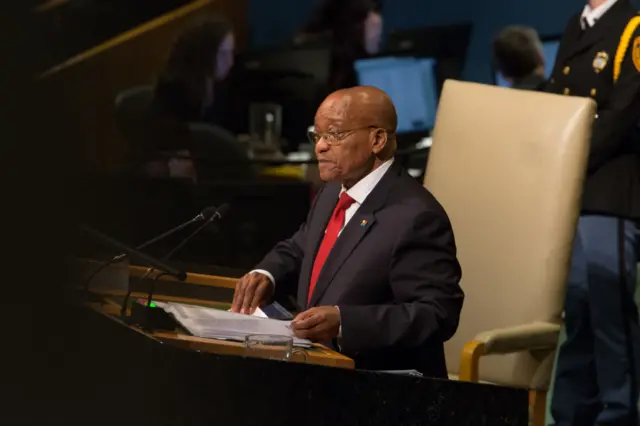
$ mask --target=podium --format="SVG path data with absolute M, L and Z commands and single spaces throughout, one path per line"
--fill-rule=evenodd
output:
M 128 326 L 109 313 L 119 312 L 120 306 L 115 301 L 77 308 L 78 325 L 91 332 L 80 335 L 74 332 L 78 372 L 64 387 L 70 402 L 79 399 L 72 415 L 85 416 L 100 412 L 99 424 L 189 424 L 282 425 L 453 425 L 523 426 L 528 424 L 528 393 L 524 390 L 496 386 L 355 370 L 352 360 L 321 346 L 309 350 L 306 362 L 283 362 L 243 357 L 242 344 L 197 338 L 179 333 L 157 331 L 150 333 Z M 203 274 L 189 274 L 187 284 L 168 280 L 163 285 L 189 286 L 216 287 L 221 291 L 230 289 L 235 280 Z M 157 294 L 156 300 L 178 298 L 184 302 L 188 297 Z M 203 304 L 224 306 L 224 301 L 202 300 Z M 131 275 L 136 276 L 145 269 L 130 266 Z M 85 374 L 93 369 L 99 374 Z

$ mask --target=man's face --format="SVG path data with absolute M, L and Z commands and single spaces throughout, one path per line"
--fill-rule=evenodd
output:
M 329 97 L 318 109 L 315 119 L 315 133 L 321 136 L 317 141 L 315 147 L 320 177 L 324 181 L 335 181 L 343 183 L 355 182 L 368 173 L 373 165 L 372 137 L 374 129 L 362 120 L 358 113 L 357 108 L 350 104 L 350 100 L 347 96 Z

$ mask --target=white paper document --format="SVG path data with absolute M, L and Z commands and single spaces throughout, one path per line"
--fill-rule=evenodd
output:
M 246 315 L 200 306 L 177 303 L 165 303 L 158 306 L 174 316 L 179 323 L 192 334 L 197 337 L 239 341 L 243 341 L 247 335 L 258 334 L 284 335 L 294 337 L 290 327 L 290 321 L 283 321 L 271 319 L 257 315 Z M 311 340 L 294 338 L 294 346 L 311 347 Z

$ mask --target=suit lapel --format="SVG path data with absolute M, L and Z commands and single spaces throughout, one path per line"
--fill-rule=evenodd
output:
M 574 31 L 578 36 L 572 40 L 576 40 L 567 51 L 566 61 L 570 59 L 590 48 L 608 36 L 613 26 L 619 24 L 620 20 L 624 18 L 628 12 L 629 5 L 623 0 L 619 0 L 616 4 L 612 6 L 610 10 L 605 13 L 600 20 L 596 22 L 594 26 L 586 30 L 582 33 L 582 29 L 580 23 L 581 18 L 579 17 L 574 24 Z
M 570 27 L 567 30 L 566 41 L 567 39 L 567 45 L 565 50 L 562 55 L 559 53 L 557 58 L 559 62 L 563 62 L 573 57 L 581 51 L 584 41 L 582 36 L 586 36 L 581 27 L 581 17 L 579 16 L 571 21 Z M 563 58 L 559 57 L 563 56 Z
M 395 162 L 362 204 L 343 230 L 331 251 L 321 271 L 308 307 L 316 306 L 348 258 L 375 225 L 376 221 L 375 212 L 384 206 L 393 183 L 402 171 L 400 166 Z M 314 259 L 318 248 L 317 244 L 314 252 Z M 325 231 L 323 227 L 321 234 Z M 308 284 L 306 291 L 308 293 Z

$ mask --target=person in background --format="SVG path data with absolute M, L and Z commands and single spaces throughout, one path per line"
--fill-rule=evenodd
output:
M 227 78 L 234 64 L 235 44 L 233 29 L 231 23 L 223 17 L 215 16 L 198 21 L 181 33 L 172 46 L 165 65 L 157 78 L 150 110 L 149 140 L 156 141 L 154 154 L 156 164 L 163 158 L 168 159 L 167 167 L 171 177 L 186 177 L 195 180 L 194 173 L 209 180 L 217 177 L 242 176 L 252 176 L 245 147 L 241 146 L 233 134 L 227 131 L 217 122 L 214 108 L 219 86 Z M 163 127 L 156 122 L 172 123 L 171 134 L 183 136 L 170 141 L 168 136 L 160 137 L 155 129 Z M 200 166 L 196 165 L 189 157 L 196 157 Z M 155 171 L 162 172 L 162 167 L 155 167 Z M 181 125 L 184 129 L 178 130 Z
M 206 112 L 213 107 L 216 91 L 216 85 L 224 80 L 228 75 L 233 65 L 235 45 L 233 29 L 229 21 L 222 17 L 214 17 L 203 21 L 189 28 L 179 36 L 172 47 L 167 61 L 157 80 L 154 91 L 154 106 L 158 113 L 165 114 L 185 122 L 198 122 L 205 121 Z
M 381 46 L 383 26 L 383 20 L 378 2 L 371 0 L 325 0 L 315 11 L 312 18 L 301 34 L 296 37 L 295 44 L 309 43 L 319 39 L 328 39 L 332 50 L 332 59 L 329 82 L 329 90 L 332 91 L 344 88 L 352 87 L 358 84 L 354 63 L 358 59 L 378 54 Z
M 499 72 L 513 89 L 534 90 L 542 90 L 546 82 L 545 69 L 545 61 L 543 52 L 542 43 L 537 32 L 534 28 L 519 26 L 511 26 L 502 30 L 493 41 L 493 60 Z
M 453 231 L 446 212 L 430 192 L 413 178 L 395 161 L 397 117 L 394 105 L 385 93 L 373 87 L 355 87 L 334 92 L 319 106 L 309 138 L 315 145 L 321 179 L 328 183 L 317 195 L 306 221 L 292 237 L 276 245 L 256 267 L 239 281 L 235 289 L 231 311 L 250 314 L 270 300 L 276 289 L 285 294 L 288 285 L 297 285 L 297 303 L 305 309 L 290 323 L 295 336 L 331 345 L 354 359 L 357 368 L 377 370 L 415 370 L 432 377 L 447 378 L 443 344 L 456 332 L 464 297 L 460 284 L 461 270 L 457 258 Z
M 629 0 L 589 0 L 581 12 L 572 17 L 564 32 L 547 90 L 551 93 L 592 98 L 597 104 L 597 113 L 594 121 L 582 200 L 582 211 L 578 223 L 565 302 L 565 321 L 566 339 L 559 347 L 551 405 L 551 413 L 556 425 L 638 425 L 638 390 L 640 379 L 640 330 L 638 309 L 634 302 L 636 266 L 640 252 L 640 140 L 632 134 L 640 118 L 640 18 Z

